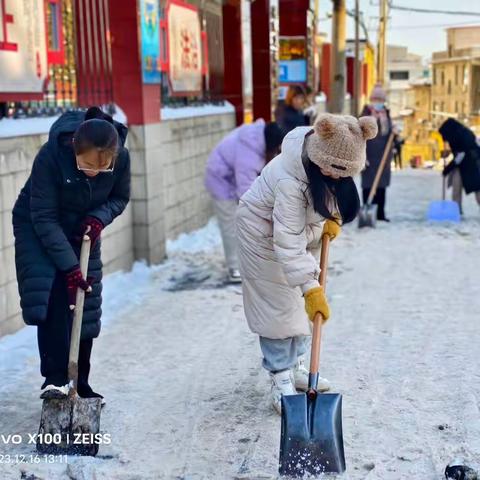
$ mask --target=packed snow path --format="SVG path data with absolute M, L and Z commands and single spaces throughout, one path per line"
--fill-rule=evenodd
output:
M 441 479 L 446 464 L 455 457 L 462 457 L 478 468 L 480 459 L 480 328 L 479 324 L 480 298 L 480 211 L 470 196 L 465 203 L 465 221 L 460 225 L 428 225 L 424 219 L 429 200 L 438 198 L 440 183 L 439 173 L 407 170 L 393 176 L 393 186 L 388 190 L 387 211 L 393 222 L 360 231 L 352 224 L 332 246 L 328 288 L 333 314 L 325 329 L 321 373 L 332 381 L 334 391 L 342 393 L 345 443 L 348 472 L 341 478 L 374 480 Z M 151 479 L 276 479 L 280 421 L 268 402 L 269 380 L 261 368 L 257 340 L 245 326 L 240 288 L 221 286 L 221 254 L 217 233 L 212 227 L 170 245 L 171 257 L 164 265 L 150 269 L 137 265 L 134 274 L 113 276 L 107 280 L 105 317 L 107 322 L 93 349 L 92 386 L 105 395 L 108 403 L 102 414 L 102 431 L 112 434 L 112 445 L 101 447 L 99 458 L 69 458 L 69 463 L 8 465 L 3 455 L 34 455 L 32 445 L 0 445 L 0 478 L 33 480 L 80 479 L 138 480 Z M 0 434 L 35 434 L 42 406 L 37 394 L 40 383 L 34 329 L 25 329 L 17 335 L 0 340 Z M 194 253 L 181 253 L 189 243 Z

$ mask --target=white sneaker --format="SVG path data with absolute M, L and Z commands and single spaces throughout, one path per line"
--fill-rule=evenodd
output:
M 40 397 L 42 399 L 62 399 L 67 397 L 69 393 L 69 385 L 57 386 L 51 384 L 43 388 Z
M 229 273 L 228 278 L 230 283 L 241 283 L 242 281 L 240 271 L 237 269 L 229 269 Z
M 306 366 L 306 356 L 305 354 L 298 357 L 297 363 L 293 370 L 293 376 L 294 382 L 296 389 L 303 391 L 307 391 L 308 387 L 309 375 L 309 371 Z M 330 385 L 329 381 L 325 378 L 319 376 L 318 380 L 317 389 L 318 391 L 322 392 L 330 390 Z
M 290 370 L 286 370 L 281 372 L 275 373 L 270 373 L 271 383 L 272 381 L 271 390 L 271 394 L 272 404 L 276 411 L 281 415 L 281 399 L 282 395 L 290 395 L 297 394 L 295 387 L 292 380 L 292 375 Z

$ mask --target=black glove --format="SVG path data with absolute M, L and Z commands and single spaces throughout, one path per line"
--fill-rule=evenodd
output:
M 445 176 L 449 175 L 454 169 L 458 167 L 457 163 L 455 161 L 451 161 L 443 170 L 442 174 Z

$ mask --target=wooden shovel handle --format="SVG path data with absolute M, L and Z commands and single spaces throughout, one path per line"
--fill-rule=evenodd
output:
M 310 369 L 310 374 L 315 375 L 319 373 L 320 355 L 321 339 L 323 320 L 322 314 L 318 313 L 315 317 L 313 323 L 313 329 L 311 350 Z M 321 286 L 326 290 L 326 280 L 328 264 L 328 258 L 330 242 L 330 238 L 328 234 L 324 234 L 322 238 L 320 265 L 321 272 L 319 281 Z
M 372 202 L 377 190 L 386 162 L 388 156 L 390 152 L 394 137 L 393 131 L 389 137 L 385 148 L 383 154 L 382 158 L 376 173 L 372 187 L 371 187 L 369 195 L 367 199 L 367 205 L 371 205 Z
M 69 356 L 68 373 L 69 382 L 73 384 L 70 392 L 73 396 L 77 391 L 78 374 L 78 363 L 80 340 L 82 324 L 84 305 L 85 293 L 82 289 L 78 288 L 77 293 L 71 335 Z M 82 243 L 80 257 L 80 269 L 82 273 L 82 277 L 85 279 L 87 278 L 91 244 L 90 238 L 88 236 L 84 236 Z

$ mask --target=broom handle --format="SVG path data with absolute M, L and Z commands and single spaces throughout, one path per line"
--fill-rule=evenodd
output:
M 70 390 L 70 395 L 75 395 L 77 390 L 78 374 L 78 363 L 80 340 L 84 306 L 85 292 L 80 288 L 78 287 L 71 334 L 68 369 L 68 377 L 72 387 Z M 82 243 L 80 257 L 80 267 L 83 279 L 87 277 L 91 243 L 89 236 L 84 236 Z
M 310 365 L 309 380 L 309 384 L 308 389 L 316 389 L 319 373 L 320 353 L 323 318 L 319 312 L 315 317 L 313 323 L 313 328 Z M 321 269 L 319 283 L 326 290 L 326 280 L 328 264 L 328 258 L 330 242 L 330 238 L 326 233 L 322 238 L 320 269 Z
M 375 176 L 374 181 L 367 200 L 367 205 L 371 205 L 376 193 L 377 188 L 385 166 L 387 158 L 390 152 L 394 136 L 393 131 L 389 137 L 380 163 Z
M 446 178 L 443 174 L 443 171 L 442 174 L 442 200 L 445 201 L 446 197 Z M 443 166 L 445 170 L 446 164 L 446 159 L 447 158 L 443 157 Z

